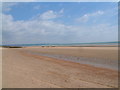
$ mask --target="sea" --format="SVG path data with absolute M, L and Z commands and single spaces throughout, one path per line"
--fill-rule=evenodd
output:
M 0 45 L 1 46 L 119 46 L 120 45 L 120 41 L 114 41 L 112 42 L 98 42 L 84 43 L 48 43 L 34 44 L 4 44 Z

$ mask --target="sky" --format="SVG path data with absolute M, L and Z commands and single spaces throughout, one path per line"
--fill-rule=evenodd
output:
M 2 43 L 5 44 L 32 44 L 51 43 L 79 43 L 100 42 L 104 42 L 117 41 L 118 39 L 118 3 L 116 2 L 18 2 L 5 2 L 3 3 L 2 4 L 2 13 L 1 11 L 2 18 L 0 18 L 2 21 Z

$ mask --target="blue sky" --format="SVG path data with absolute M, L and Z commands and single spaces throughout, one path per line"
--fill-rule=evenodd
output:
M 96 42 L 117 41 L 118 37 L 118 16 L 117 18 L 118 12 L 118 3 L 116 2 L 25 2 L 15 3 L 11 2 L 13 3 L 3 3 L 3 12 L 2 10 L 3 19 L 2 17 L 3 23 L 3 44 L 27 44 L 48 43 L 77 43 Z

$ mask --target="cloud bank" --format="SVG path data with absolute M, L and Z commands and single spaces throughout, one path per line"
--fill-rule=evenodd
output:
M 8 14 L 2 13 L 2 25 L 3 44 L 27 44 L 52 43 L 78 43 L 95 42 L 114 41 L 116 41 L 118 38 L 118 26 L 116 25 L 112 25 L 109 23 L 95 24 L 88 26 L 90 25 L 82 25 L 84 26 L 78 25 L 68 25 L 64 23 L 57 22 L 55 19 L 57 19 L 63 16 L 64 12 L 64 11 L 63 7 L 61 10 L 56 12 L 57 11 L 50 10 L 43 12 L 43 13 L 30 18 L 29 20 L 14 20 L 14 17 L 10 14 Z M 101 11 L 99 10 L 92 13 L 88 13 L 78 18 L 76 18 L 74 19 L 78 21 L 76 22 L 84 22 L 82 23 L 88 22 L 91 18 L 96 17 L 96 18 L 99 16 L 104 14 L 104 11 Z M 5 12 L 6 11 L 10 11 L 12 6 L 16 5 L 16 3 L 14 4 L 9 4 L 4 7 Z
M 116 40 L 117 38 L 117 26 L 113 26 L 108 24 L 101 24 L 94 26 L 86 27 L 78 26 L 66 25 L 52 21 L 48 20 L 34 19 L 26 21 L 14 21 L 14 19 L 11 15 L 7 15 L 3 14 L 3 44 L 13 44 L 30 43 L 69 43 L 74 42 L 72 43 L 81 42 L 90 42 L 105 41 Z M 47 19 L 49 18 L 47 17 L 46 17 Z M 111 36 L 112 35 L 114 36 Z

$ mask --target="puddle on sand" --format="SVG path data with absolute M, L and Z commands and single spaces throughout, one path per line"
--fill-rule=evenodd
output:
M 95 58 L 80 57 L 72 56 L 63 55 L 51 54 L 46 54 L 34 52 L 28 52 L 28 53 L 36 55 L 45 56 L 58 59 L 58 60 L 62 60 L 74 62 L 83 64 L 87 64 L 92 65 L 96 67 L 108 68 L 109 69 L 118 70 L 118 60 L 103 59 Z

